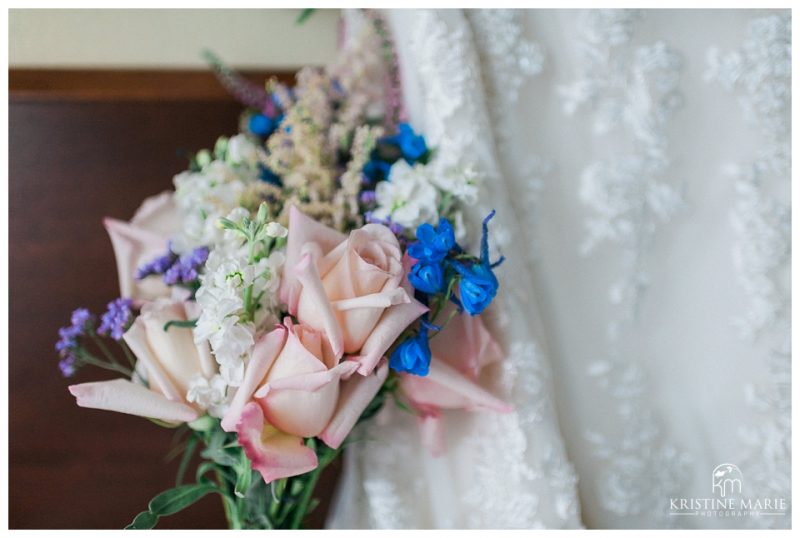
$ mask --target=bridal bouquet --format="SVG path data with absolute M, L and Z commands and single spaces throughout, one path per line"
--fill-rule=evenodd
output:
M 372 18 L 332 67 L 300 70 L 293 88 L 269 80 L 264 87 L 253 85 L 218 63 L 214 64 L 223 82 L 248 106 L 242 117 L 242 132 L 193 155 L 188 170 L 174 177 L 174 190 L 146 199 L 131 221 L 104 220 L 116 255 L 121 294 L 99 317 L 80 307 L 59 334 L 60 369 L 67 378 L 88 365 L 117 372 L 119 379 L 70 385 L 79 406 L 139 415 L 163 427 L 180 429 L 183 441 L 176 487 L 157 495 L 127 528 L 149 528 L 208 494 L 220 495 L 231 528 L 298 528 L 314 505 L 313 490 L 323 468 L 337 458 L 347 442 L 370 442 L 350 434 L 355 425 L 392 403 L 417 416 L 423 443 L 435 454 L 443 452 L 442 409 L 509 411 L 509 407 L 478 385 L 480 369 L 503 355 L 480 318 L 499 288 L 494 263 L 489 259 L 488 226 L 493 213 L 485 217 L 478 252 L 465 249 L 461 209 L 475 200 L 480 177 L 471 166 L 444 161 L 409 124 L 402 122 L 396 69 L 387 33 L 378 18 Z M 198 453 L 201 462 L 192 474 L 188 470 Z

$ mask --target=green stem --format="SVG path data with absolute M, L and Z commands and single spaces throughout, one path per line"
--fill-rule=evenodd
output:
M 123 339 L 120 344 L 126 357 L 132 368 L 135 370 L 136 364 L 136 360 L 126 342 Z
M 115 364 L 119 364 L 116 358 L 98 336 L 92 332 L 89 332 L 90 336 L 97 346 L 110 362 Z
M 308 480 L 305 485 L 296 510 L 293 515 L 290 528 L 293 529 L 299 529 L 305 517 L 309 507 L 316 484 L 322 472 L 328 464 L 335 460 L 340 453 L 342 449 L 341 447 L 329 452 L 319 460 L 318 467 L 309 473 Z
M 303 491 L 297 508 L 293 515 L 290 528 L 293 529 L 299 529 L 305 517 L 309 505 L 311 501 L 311 498 L 323 466 L 319 465 L 315 470 L 310 472 L 308 480 Z
M 132 371 L 116 363 L 110 363 L 99 360 L 85 351 L 77 353 L 82 361 L 88 364 L 123 374 L 130 378 L 132 377 Z
M 252 303 L 253 285 L 252 283 L 245 289 L 244 296 L 244 308 L 246 321 L 254 321 L 254 309 Z M 255 261 L 255 238 L 251 237 L 248 240 L 248 264 L 252 265 Z
M 216 471 L 217 480 L 219 484 L 224 511 L 229 528 L 235 530 L 242 529 L 242 525 L 235 502 L 231 498 L 229 495 L 229 487 L 227 482 L 220 471 Z
M 458 313 L 458 311 L 454 309 L 450 313 L 444 323 L 440 325 L 441 329 L 440 330 L 433 333 L 429 338 L 429 340 L 434 338 L 437 335 L 443 331 L 446 327 Z

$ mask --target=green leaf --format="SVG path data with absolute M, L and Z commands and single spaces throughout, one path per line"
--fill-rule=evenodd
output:
M 219 423 L 219 421 L 213 418 L 208 415 L 203 415 L 203 416 L 193 421 L 188 423 L 189 428 L 195 431 L 202 432 L 206 432 L 210 431 L 213 427 Z
M 295 24 L 300 25 L 304 23 L 308 20 L 315 10 L 314 8 L 307 8 L 302 10 L 295 22 Z
M 214 463 L 210 462 L 204 462 L 197 467 L 196 474 L 196 479 L 197 483 L 212 484 L 212 480 L 204 476 L 210 471 L 216 472 L 217 467 Z
M 180 427 L 182 425 L 179 423 L 172 423 L 168 422 L 158 419 L 152 418 L 148 418 L 151 422 L 159 426 L 166 428 L 172 429 Z
M 166 332 L 173 326 L 181 328 L 195 328 L 197 321 L 195 318 L 194 320 L 171 320 L 164 324 L 163 330 Z
M 239 464 L 235 469 L 237 474 L 237 478 L 234 491 L 235 495 L 240 498 L 245 498 L 246 495 L 250 487 L 252 479 L 252 471 L 250 461 L 243 451 L 240 452 Z
M 200 168 L 204 168 L 210 164 L 212 160 L 211 153 L 207 149 L 203 149 L 198 152 L 195 157 L 195 160 Z
M 187 441 L 181 461 L 177 472 L 175 485 L 177 486 L 181 485 L 187 469 L 193 455 L 198 439 L 193 436 Z
M 221 229 L 230 230 L 235 230 L 239 229 L 239 225 L 236 223 L 228 219 L 223 217 L 224 218 L 220 218 L 218 222 Z
M 156 525 L 159 519 L 158 516 L 148 511 L 140 512 L 129 525 L 125 527 L 125 530 L 144 530 L 153 529 Z
M 218 160 L 224 160 L 227 153 L 228 145 L 228 138 L 220 136 L 217 140 L 213 151 L 214 157 Z
M 152 499 L 149 504 L 149 511 L 156 515 L 159 516 L 171 515 L 189 506 L 207 494 L 218 490 L 216 487 L 206 484 L 192 484 L 177 487 L 163 492 Z
M 257 216 L 257 222 L 262 224 L 266 223 L 269 218 L 269 209 L 268 205 L 264 202 L 262 202 L 258 209 Z

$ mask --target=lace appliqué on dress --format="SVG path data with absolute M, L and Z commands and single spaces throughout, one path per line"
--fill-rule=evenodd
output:
M 593 213 L 586 221 L 587 234 L 581 250 L 585 255 L 606 242 L 617 245 L 621 252 L 622 272 L 609 289 L 609 299 L 617 308 L 617 315 L 608 325 L 610 348 L 607 357 L 593 362 L 587 371 L 614 400 L 621 428 L 616 436 L 589 430 L 585 436 L 606 466 L 597 485 L 601 506 L 619 516 L 643 515 L 650 526 L 669 526 L 676 523 L 669 519 L 663 503 L 685 483 L 689 457 L 666 442 L 655 412 L 648 406 L 647 382 L 638 358 L 625 355 L 619 345 L 621 333 L 635 321 L 639 304 L 650 281 L 646 265 L 646 255 L 659 227 L 684 206 L 681 190 L 664 178 L 669 166 L 667 124 L 683 102 L 679 87 L 682 57 L 663 42 L 635 47 L 631 43 L 641 13 L 631 10 L 592 10 L 583 13 L 580 23 L 580 73 L 577 81 L 561 89 L 565 112 L 571 115 L 585 108 L 592 114 L 592 131 L 598 136 L 620 129 L 624 146 L 616 154 L 589 164 L 582 172 L 579 194 L 580 200 Z
M 516 170 L 502 170 L 507 183 L 524 183 L 527 187 L 521 200 L 511 200 L 517 207 L 517 212 L 526 218 L 522 232 L 531 248 L 530 255 L 534 261 L 539 253 L 535 234 L 529 232 L 536 228 L 537 208 L 543 188 L 554 167 L 551 159 L 535 153 L 524 138 L 511 136 L 521 130 L 518 101 L 525 84 L 544 71 L 545 63 L 545 53 L 541 46 L 526 39 L 522 19 L 522 14 L 519 10 L 477 9 L 465 11 L 474 36 L 483 74 L 482 80 L 486 94 L 492 129 L 498 154 L 505 161 L 516 163 Z
M 581 201 L 594 212 L 586 221 L 587 235 L 581 249 L 586 255 L 603 242 L 616 243 L 622 248 L 624 266 L 623 275 L 609 288 L 610 301 L 620 307 L 621 317 L 626 321 L 634 318 L 643 291 L 649 283 L 644 257 L 660 224 L 670 219 L 683 206 L 681 190 L 663 177 L 669 166 L 667 123 L 683 102 L 678 88 L 682 63 L 681 56 L 662 42 L 634 48 L 630 43 L 639 13 L 631 10 L 593 10 L 583 14 L 581 21 L 581 72 L 578 81 L 560 89 L 564 99 L 564 111 L 570 115 L 587 108 L 592 114 L 592 129 L 598 137 L 621 128 L 633 150 L 591 163 L 583 170 L 579 194 Z
M 791 212 L 789 202 L 791 154 L 791 17 L 786 13 L 755 18 L 749 23 L 747 37 L 739 49 L 722 55 L 717 49 L 709 50 L 709 77 L 737 96 L 746 118 L 760 132 L 763 142 L 751 162 L 730 165 L 724 170 L 732 175 L 737 200 L 731 214 L 731 224 L 736 236 L 732 257 L 737 279 L 749 301 L 748 309 L 733 320 L 743 338 L 755 347 L 764 346 L 769 383 L 762 387 L 747 386 L 745 396 L 758 417 L 756 423 L 742 429 L 741 436 L 746 449 L 742 467 L 752 491 L 760 497 L 791 498 L 791 331 L 790 308 Z M 758 526 L 789 528 L 791 513 L 783 517 L 766 517 L 753 519 Z

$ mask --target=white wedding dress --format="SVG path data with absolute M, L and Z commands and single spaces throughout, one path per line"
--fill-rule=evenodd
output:
M 491 227 L 492 241 L 508 259 L 499 270 L 501 290 L 489 321 L 508 356 L 485 380 L 494 392 L 516 406 L 513 414 L 451 412 L 447 417 L 447 454 L 435 459 L 422 448 L 413 417 L 390 406 L 358 431 L 361 441 L 350 445 L 329 526 L 341 528 L 789 527 L 791 502 L 790 395 L 790 15 L 788 11 L 397 10 L 384 12 L 396 44 L 409 120 L 438 151 L 437 158 L 477 161 L 487 178 L 478 206 L 472 208 L 467 226 L 474 230 L 490 208 L 499 212 Z M 670 498 L 712 498 L 712 471 L 722 463 L 734 463 L 742 472 L 741 498 L 786 499 L 784 514 L 750 515 L 675 514 Z

